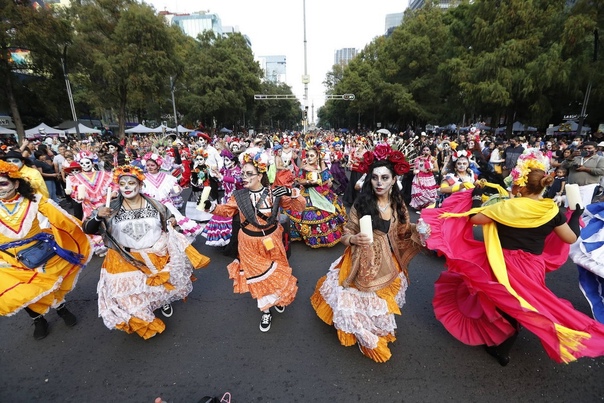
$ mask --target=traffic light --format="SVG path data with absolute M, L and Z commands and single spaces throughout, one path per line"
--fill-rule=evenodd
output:
M 342 97 L 343 100 L 347 100 L 351 101 L 355 99 L 355 95 L 353 94 L 343 94 Z
M 306 106 L 303 112 L 303 119 L 306 120 L 308 119 L 308 107 Z

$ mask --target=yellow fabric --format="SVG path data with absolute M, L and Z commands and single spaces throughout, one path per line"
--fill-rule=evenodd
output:
M 445 213 L 440 217 L 462 217 L 472 214 L 481 213 L 493 220 L 507 226 L 518 228 L 534 228 L 545 224 L 554 218 L 558 213 L 559 209 L 553 199 L 544 199 L 538 200 L 527 198 L 517 197 L 486 207 L 474 208 L 467 212 L 457 214 Z M 483 231 L 488 261 L 498 282 L 505 286 L 508 292 L 515 297 L 523 308 L 537 313 L 539 311 L 514 290 L 510 283 L 503 253 L 495 222 L 483 225 Z M 576 360 L 570 351 L 577 350 L 583 340 L 591 337 L 589 333 L 574 330 L 558 324 L 554 323 L 560 345 L 561 358 L 565 363 Z
M 45 198 L 49 198 L 49 195 L 47 187 L 43 177 L 39 170 L 34 168 L 23 165 L 20 170 L 22 177 L 28 180 L 32 187 L 35 191 L 42 194 Z

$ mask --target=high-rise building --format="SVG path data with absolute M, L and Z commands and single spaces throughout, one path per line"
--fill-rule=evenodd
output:
M 441 0 L 439 1 L 438 2 L 438 7 L 445 9 L 455 7 L 462 1 L 458 0 Z M 425 0 L 411 0 L 409 1 L 409 5 L 408 7 L 413 10 L 416 10 L 422 8 L 425 4 Z
M 340 65 L 345 66 L 358 54 L 358 50 L 354 48 L 344 48 L 335 51 L 334 61 L 334 65 Z
M 205 31 L 212 31 L 217 35 L 223 35 L 223 30 L 221 21 L 218 15 L 207 11 L 202 11 L 190 14 L 180 14 L 163 11 L 158 14 L 165 16 L 164 17 L 169 24 L 176 25 L 187 35 L 196 38 Z
M 282 55 L 274 55 L 272 56 L 262 56 L 257 59 L 260 65 L 264 72 L 264 79 L 271 82 L 276 83 L 286 83 L 286 56 Z
M 395 28 L 401 24 L 403 20 L 404 13 L 400 12 L 402 13 L 397 13 L 387 14 L 385 18 L 385 29 L 386 35 L 389 35 L 394 29 Z

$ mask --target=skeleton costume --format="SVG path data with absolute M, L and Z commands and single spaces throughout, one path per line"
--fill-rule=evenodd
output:
M 84 228 L 87 233 L 102 233 L 109 250 L 102 266 L 97 290 L 98 296 L 99 315 L 109 329 L 118 329 L 129 333 L 135 333 L 146 339 L 164 331 L 165 325 L 163 321 L 155 317 L 153 311 L 175 301 L 185 298 L 192 291 L 192 271 L 208 265 L 210 259 L 198 253 L 187 238 L 172 228 L 167 222 L 171 215 L 170 211 L 161 203 L 141 194 L 142 203 L 136 208 L 132 208 L 124 196 L 125 192 L 139 192 L 144 177 L 140 169 L 130 166 L 118 167 L 114 175 L 114 181 L 118 181 L 123 177 L 135 177 L 138 185 L 120 184 L 120 195 L 111 202 L 111 215 L 106 218 L 98 217 L 98 208 L 84 223 Z

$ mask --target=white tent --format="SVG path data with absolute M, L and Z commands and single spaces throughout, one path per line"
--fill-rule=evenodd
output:
M 14 130 L 6 128 L 0 126 L 0 134 L 8 134 L 15 135 L 17 132 Z
M 156 133 L 173 132 L 176 130 L 173 128 L 171 128 L 162 124 L 158 127 L 151 130 L 151 132 Z
M 86 134 L 95 133 L 99 134 L 103 132 L 102 131 L 97 129 L 91 128 L 79 123 L 78 126 L 80 134 Z M 65 131 L 66 134 L 77 134 L 76 129 L 77 128 L 73 127 L 66 130 Z
M 518 121 L 517 121 L 513 123 L 512 128 L 512 132 L 536 132 L 538 128 L 526 125 L 525 125 Z M 504 126 L 505 127 L 500 127 L 495 130 L 496 134 L 499 134 L 505 132 L 507 128 Z
M 37 136 L 58 135 L 63 135 L 63 131 L 58 129 L 53 128 L 49 126 L 42 122 L 41 124 L 31 129 L 25 130 L 25 136 L 30 138 Z
M 179 133 L 186 133 L 194 131 L 194 130 L 186 128 L 181 125 L 178 125 L 177 129 Z
M 138 125 L 132 128 L 125 130 L 125 133 L 152 133 L 153 131 L 153 129 L 140 124 L 138 124 Z

